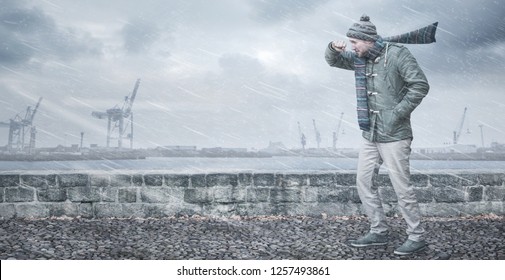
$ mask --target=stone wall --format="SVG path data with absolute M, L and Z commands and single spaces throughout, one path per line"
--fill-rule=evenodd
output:
M 4 219 L 17 218 L 72 217 L 94 218 L 115 217 L 137 217 L 141 218 L 183 215 L 223 216 L 240 215 L 254 216 L 263 215 L 297 215 L 320 216 L 324 213 L 328 215 L 362 215 L 360 202 L 355 185 L 355 173 L 343 173 L 257 173 L 203 174 L 128 174 L 88 173 L 6 174 L 0 175 L 0 217 Z M 505 173 L 472 174 L 468 173 L 453 174 L 441 173 L 439 174 L 413 174 L 411 180 L 418 198 L 423 214 L 429 216 L 475 215 L 488 213 L 505 214 Z M 397 214 L 396 205 L 397 199 L 387 175 L 381 173 L 375 180 L 388 215 Z

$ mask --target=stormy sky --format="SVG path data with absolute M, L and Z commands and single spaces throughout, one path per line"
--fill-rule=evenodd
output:
M 289 148 L 300 148 L 298 121 L 307 139 L 307 147 L 316 147 L 316 141 L 312 120 L 315 119 L 322 138 L 321 147 L 332 147 L 332 134 L 337 128 L 342 111 L 343 119 L 338 141 L 338 147 L 357 147 L 361 138 L 356 119 L 353 72 L 328 67 L 324 59 L 324 50 L 332 39 L 346 40 L 345 32 L 364 13 L 368 14 L 382 36 L 400 34 L 438 21 L 437 43 L 429 45 L 413 45 L 409 47 L 427 76 L 431 86 L 429 94 L 413 114 L 414 147 L 438 147 L 450 142 L 462 119 L 464 108 L 468 108 L 460 143 L 481 146 L 481 124 L 486 147 L 493 141 L 505 143 L 505 81 L 503 72 L 505 59 L 505 5 L 499 1 L 430 1 L 373 1 L 291 0 L 171 0 L 124 1 L 0 0 L 0 121 L 7 122 L 17 114 L 24 116 L 27 106 L 34 106 L 39 98 L 43 100 L 34 121 L 38 131 L 37 146 L 49 146 L 79 144 L 80 133 L 84 132 L 84 147 L 94 143 L 105 147 L 106 121 L 92 118 L 91 111 L 104 111 L 122 103 L 131 92 L 138 77 L 142 81 L 133 107 L 135 126 L 135 147 L 152 147 L 170 145 L 195 145 L 199 147 L 224 147 L 265 148 L 270 141 L 283 143 Z M 0 128 L 0 147 L 7 144 L 8 128 Z

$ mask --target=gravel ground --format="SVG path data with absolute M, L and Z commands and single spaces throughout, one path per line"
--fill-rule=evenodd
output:
M 179 217 L 156 219 L 82 219 L 78 218 L 28 219 L 0 220 L 0 259 L 28 259 L 32 260 L 47 259 L 63 260 L 68 259 L 86 260 L 91 259 L 142 259 L 185 260 L 189 259 L 248 260 L 282 259 L 293 260 L 304 259 L 315 260 L 394 259 L 414 259 L 418 260 L 437 259 L 500 259 L 505 260 L 505 216 L 487 215 L 486 216 L 447 218 L 424 218 L 424 225 L 427 231 L 428 249 L 411 256 L 397 256 L 392 253 L 406 238 L 404 221 L 397 217 L 387 218 L 391 228 L 389 245 L 371 248 L 354 248 L 348 245 L 348 240 L 357 238 L 368 230 L 367 218 L 361 217 L 329 217 L 325 218 L 303 217 L 235 217 L 227 218 Z

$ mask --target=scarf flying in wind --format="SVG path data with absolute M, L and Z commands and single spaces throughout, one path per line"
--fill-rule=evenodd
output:
M 401 43 L 406 44 L 427 44 L 436 42 L 435 35 L 438 24 L 437 22 L 423 28 L 399 35 L 384 38 L 380 38 L 374 42 L 373 46 L 363 58 L 355 56 L 354 59 L 357 106 L 358 123 L 361 130 L 368 131 L 370 130 L 370 123 L 368 103 L 368 94 L 366 86 L 367 81 L 366 64 L 366 59 L 374 60 L 378 57 L 387 42 Z

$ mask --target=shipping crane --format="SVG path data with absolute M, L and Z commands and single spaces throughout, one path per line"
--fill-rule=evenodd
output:
M 15 151 L 25 151 L 25 136 L 28 131 L 30 132 L 30 137 L 28 149 L 29 154 L 35 148 L 36 128 L 33 124 L 34 119 L 41 102 L 43 98 L 41 96 L 33 110 L 30 105 L 27 108 L 24 118 L 23 118 L 18 114 L 7 123 L 5 122 L 0 122 L 0 127 L 9 127 L 9 131 L 7 149 L 12 152 Z
M 342 111 L 340 118 L 336 131 L 333 134 L 333 149 L 336 150 L 336 146 L 338 138 L 338 134 L 339 135 L 344 113 Z
M 299 121 L 298 124 L 299 135 L 302 146 L 303 151 L 305 151 L 306 139 L 305 134 L 304 136 L 304 132 L 303 134 L 301 128 Z
M 485 147 L 484 142 L 483 126 L 482 124 L 479 125 L 481 137 L 481 144 L 483 148 Z
M 316 137 L 317 146 L 318 150 L 320 148 L 321 138 L 320 134 L 316 126 L 316 122 L 314 118 L 313 120 L 313 124 Z
M 462 117 L 460 121 L 459 126 L 457 130 L 458 131 L 453 131 L 453 143 L 454 145 L 458 144 L 459 139 L 463 128 L 466 116 L 467 108 L 466 106 L 464 109 L 464 111 Z
M 130 143 L 130 148 L 133 148 L 133 115 L 132 108 L 140 83 L 140 79 L 137 79 L 134 88 L 132 92 L 129 96 L 126 96 L 123 104 L 120 109 L 116 104 L 116 106 L 103 112 L 92 111 L 92 116 L 99 119 L 108 119 L 107 130 L 107 140 L 106 145 L 108 149 L 110 146 L 110 141 L 112 138 L 112 134 L 117 128 L 118 136 L 118 148 L 122 148 L 123 138 L 129 139 Z M 126 131 L 130 126 L 130 132 L 125 136 Z

